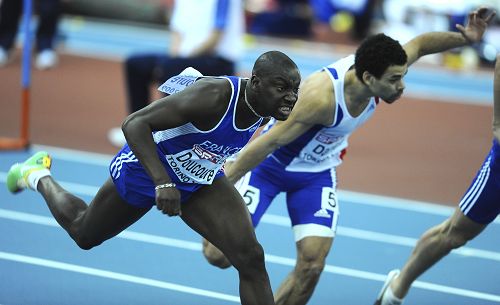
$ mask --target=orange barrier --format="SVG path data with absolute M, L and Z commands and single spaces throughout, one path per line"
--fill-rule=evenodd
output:
M 29 144 L 29 111 L 30 93 L 29 88 L 22 88 L 21 106 L 20 135 L 18 138 L 4 138 L 0 137 L 0 150 L 7 150 L 11 149 L 13 150 L 24 149 L 28 148 Z

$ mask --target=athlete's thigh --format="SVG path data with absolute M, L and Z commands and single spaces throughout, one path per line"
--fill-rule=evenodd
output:
M 484 224 L 471 220 L 468 216 L 464 215 L 460 208 L 456 208 L 452 216 L 449 221 L 450 229 L 449 233 L 455 236 L 460 237 L 466 240 L 471 240 L 481 233 L 487 226 L 489 224 Z
M 273 180 L 269 178 L 270 176 L 261 171 L 258 168 L 244 175 L 239 181 L 235 183 L 235 187 L 242 197 L 251 216 L 252 221 L 254 228 L 258 225 L 262 217 L 269 207 L 274 198 L 279 194 L 280 190 Z
M 297 252 L 299 261 L 323 260 L 328 254 L 333 242 L 333 237 L 307 236 L 296 242 Z
M 120 197 L 111 178 L 109 178 L 99 190 L 86 211 L 78 220 L 78 226 L 84 231 L 86 236 L 93 237 L 105 240 L 118 234 L 139 219 L 150 210 L 150 207 L 136 207 L 128 203 Z
M 182 204 L 182 218 L 184 222 L 226 254 L 231 254 L 227 251 L 243 250 L 247 246 L 251 246 L 257 243 L 253 227 L 251 223 L 250 216 L 241 196 L 230 182 L 229 182 L 225 176 L 215 180 L 212 185 L 205 186 L 197 190 L 187 201 Z
M 491 222 L 499 215 L 500 211 L 500 167 L 498 163 L 500 160 L 499 152 L 500 148 L 494 146 L 487 157 L 467 191 L 464 195 L 459 205 L 460 210 L 469 218 L 476 223 L 487 224 Z M 499 145 L 495 143 L 494 145 Z
M 287 202 L 288 212 L 291 219 L 296 242 L 304 237 L 313 236 L 333 238 L 335 235 L 339 214 L 339 205 L 337 200 L 336 187 L 336 177 L 334 169 L 319 173 L 295 173 L 295 179 L 302 179 L 307 182 L 303 183 L 300 187 L 287 193 Z

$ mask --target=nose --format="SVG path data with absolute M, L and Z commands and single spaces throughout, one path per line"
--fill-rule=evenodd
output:
M 288 94 L 286 94 L 285 99 L 285 100 L 289 102 L 294 103 L 296 102 L 298 98 L 298 94 L 292 91 L 293 92 L 288 92 Z
M 398 83 L 397 90 L 402 92 L 403 90 L 404 92 L 405 87 L 405 83 L 402 81 L 401 81 Z

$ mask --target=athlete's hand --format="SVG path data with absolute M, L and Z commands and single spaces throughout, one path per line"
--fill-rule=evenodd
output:
M 478 42 L 481 40 L 489 22 L 493 19 L 496 14 L 496 12 L 485 7 L 480 7 L 480 8 L 469 13 L 468 17 L 468 21 L 465 28 L 461 25 L 457 24 L 456 27 L 469 42 L 472 43 Z
M 178 216 L 182 215 L 181 208 L 180 194 L 179 190 L 174 187 L 167 188 L 160 188 L 155 191 L 155 198 L 156 206 L 158 210 L 162 211 L 163 214 L 167 214 L 169 216 Z

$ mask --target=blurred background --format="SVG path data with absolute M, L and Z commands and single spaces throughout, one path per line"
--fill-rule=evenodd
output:
M 204 0 L 194 0 L 181 22 L 172 19 L 174 0 L 34 0 L 30 29 L 34 44 L 29 72 L 30 86 L 28 130 L 31 143 L 114 155 L 120 145 L 120 124 L 130 112 L 162 96 L 155 88 L 171 74 L 183 71 L 186 58 L 202 59 L 193 65 L 208 63 L 237 75 L 249 76 L 253 62 L 261 52 L 275 49 L 283 51 L 296 61 L 304 78 L 314 71 L 354 51 L 363 38 L 371 34 L 384 32 L 403 43 L 422 32 L 455 30 L 455 23 L 463 24 L 470 10 L 481 5 L 500 11 L 500 0 L 431 0 L 411 1 L 387 0 L 241 0 L 240 25 L 228 27 L 234 30 L 242 26 L 241 34 L 231 32 L 233 38 L 224 42 L 223 52 L 214 45 L 203 54 L 188 54 L 179 48 L 174 33 L 195 27 L 194 34 L 209 33 L 205 27 L 195 24 L 203 21 L 196 14 L 203 14 Z M 424 58 L 414 65 L 406 78 L 407 87 L 404 97 L 394 106 L 385 106 L 367 124 L 353 135 L 346 160 L 339 170 L 339 188 L 453 205 L 459 200 L 475 173 L 491 144 L 492 69 L 495 55 L 500 49 L 500 22 L 497 15 L 481 43 Z M 0 45 L 0 137 L 18 137 L 21 129 L 21 102 L 23 94 L 22 51 L 25 29 L 24 17 L 11 21 L 12 17 L 21 12 L 20 0 L 0 0 L 2 11 L 0 15 L 0 34 L 10 32 L 12 44 Z M 207 69 L 206 75 L 220 74 Z
M 289 38 L 311 41 L 355 45 L 368 35 L 383 32 L 404 43 L 418 34 L 429 31 L 437 31 L 454 30 L 457 23 L 463 24 L 470 10 L 479 6 L 488 6 L 498 11 L 500 7 L 500 0 L 432 0 L 410 1 L 386 0 L 242 0 L 245 8 L 246 30 L 249 35 Z M 104 1 L 64 0 L 63 5 L 63 12 L 67 18 L 98 18 L 105 22 L 129 23 L 139 26 L 168 28 L 173 0 L 108 0 Z M 482 43 L 473 47 L 474 51 L 464 50 L 462 61 L 446 60 L 447 65 L 455 66 L 470 65 L 480 63 L 491 65 L 496 53 L 500 48 L 500 22 L 498 16 Z

